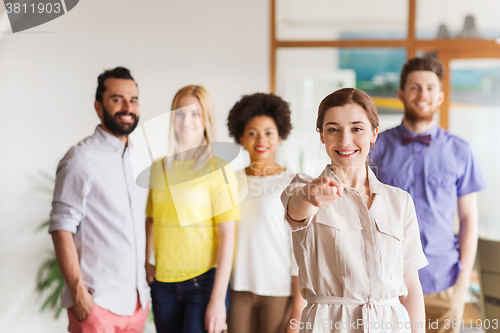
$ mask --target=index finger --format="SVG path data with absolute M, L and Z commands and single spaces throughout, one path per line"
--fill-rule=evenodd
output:
M 341 183 L 334 179 L 329 177 L 325 177 L 325 181 L 329 186 L 336 187 L 337 189 L 337 193 L 339 197 L 342 197 L 344 189 L 344 187 Z

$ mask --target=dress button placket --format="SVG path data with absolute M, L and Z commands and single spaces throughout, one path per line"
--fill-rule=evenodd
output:
M 416 198 L 418 199 L 422 197 L 424 193 L 424 189 L 421 182 L 419 177 L 424 174 L 423 171 L 423 158 L 422 153 L 423 145 L 417 142 L 413 143 L 414 155 L 413 161 L 413 166 L 414 178 L 412 184 L 413 189 L 410 192 L 414 199 Z
M 376 284 L 380 282 L 378 280 L 376 277 L 376 273 L 379 269 L 378 267 L 378 263 L 375 256 L 368 256 L 367 253 L 376 253 L 376 244 L 375 221 L 372 217 L 368 208 L 360 194 L 355 194 L 356 200 L 361 212 L 361 221 L 362 229 L 361 231 L 366 253 L 365 257 L 367 270 L 368 281 L 371 281 L 369 286 L 370 290 L 376 290 Z M 375 275 L 371 274 L 375 272 Z

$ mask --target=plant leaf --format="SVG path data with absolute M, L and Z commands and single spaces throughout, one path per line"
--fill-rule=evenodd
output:
M 45 221 L 37 227 L 37 230 L 38 232 L 41 231 L 49 226 L 50 222 L 50 220 L 46 220 L 48 221 Z
M 50 174 L 47 172 L 42 170 L 38 170 L 40 171 L 38 172 L 40 176 L 53 183 L 55 182 L 55 177 L 51 174 Z

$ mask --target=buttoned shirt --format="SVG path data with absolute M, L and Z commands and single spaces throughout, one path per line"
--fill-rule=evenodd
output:
M 149 301 L 149 287 L 146 281 L 145 268 L 145 209 L 147 197 L 147 190 L 137 186 L 132 169 L 132 163 L 138 164 L 137 168 L 147 167 L 147 160 L 143 153 L 129 141 L 127 146 L 120 140 L 98 126 L 94 134 L 71 148 L 58 164 L 49 231 L 64 230 L 72 232 L 78 254 L 83 282 L 92 295 L 95 304 L 118 315 L 133 315 L 137 303 L 138 293 L 142 307 L 146 307 Z M 66 283 L 62 293 L 61 306 L 67 308 L 73 305 Z
M 345 187 L 342 197 L 336 199 L 332 204 L 318 209 L 317 213 L 303 222 L 295 222 L 288 219 L 286 223 L 292 229 L 293 249 L 299 269 L 298 281 L 301 295 L 309 302 L 303 313 L 301 321 L 311 323 L 329 321 L 343 325 L 362 320 L 366 323 L 368 311 L 370 322 L 390 322 L 394 328 L 400 323 L 409 322 L 408 313 L 397 297 L 408 294 L 404 279 L 404 273 L 414 272 L 427 264 L 421 245 L 417 221 L 413 202 L 409 194 L 398 188 L 382 184 L 368 167 L 368 176 L 370 195 L 373 200 L 370 208 L 368 209 L 361 194 L 353 188 Z M 299 188 L 309 183 L 315 178 L 304 174 L 297 174 L 281 196 L 286 211 L 291 194 Z M 341 182 L 328 165 L 320 176 L 327 176 Z M 323 330 L 306 329 L 305 332 L 323 332 Z M 330 332 L 343 332 L 345 330 L 331 328 Z M 361 332 L 361 330 L 347 329 L 346 331 Z M 397 331 L 410 333 L 410 329 Z
M 414 199 L 420 230 L 423 249 L 429 262 L 428 266 L 419 271 L 420 280 L 425 294 L 436 293 L 444 290 L 454 285 L 461 269 L 458 239 L 455 235 L 453 219 L 458 197 L 485 189 L 486 185 L 484 178 L 468 144 L 466 141 L 436 126 L 421 135 L 431 135 L 431 142 L 429 146 L 417 141 L 404 146 L 401 141 L 405 132 L 415 137 L 417 135 L 401 125 L 380 134 L 370 154 L 375 173 L 381 182 L 395 186 L 409 192 Z

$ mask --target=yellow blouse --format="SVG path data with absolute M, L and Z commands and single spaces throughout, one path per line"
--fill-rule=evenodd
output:
M 194 170 L 195 160 L 181 161 L 174 161 L 168 172 L 164 172 L 162 159 L 155 161 L 151 168 L 151 187 L 148 198 L 146 210 L 146 215 L 153 219 L 153 233 L 156 267 L 156 280 L 163 282 L 178 282 L 188 280 L 204 273 L 216 265 L 218 244 L 216 223 L 239 220 L 241 215 L 237 204 L 237 181 L 230 165 L 222 159 L 215 157 L 206 163 L 204 168 Z

